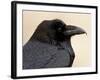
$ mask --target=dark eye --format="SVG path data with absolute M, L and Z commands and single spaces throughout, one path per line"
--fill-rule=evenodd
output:
M 60 27 L 59 26 L 58 31 L 61 31 L 63 29 Z

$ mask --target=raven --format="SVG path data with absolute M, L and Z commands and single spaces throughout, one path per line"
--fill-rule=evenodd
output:
M 82 34 L 86 33 L 85 30 L 82 29 L 78 27 L 73 25 L 69 25 L 65 24 L 62 20 L 58 19 L 55 19 L 51 20 L 45 20 L 40 23 L 35 31 L 29 40 L 23 47 L 23 69 L 34 69 L 45 68 L 49 68 L 66 67 L 71 67 L 73 63 L 75 56 L 75 54 L 71 45 L 71 37 L 78 34 Z

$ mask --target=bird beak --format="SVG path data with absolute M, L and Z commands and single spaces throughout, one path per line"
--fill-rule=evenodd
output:
M 79 27 L 78 27 L 71 25 L 67 25 L 66 30 L 64 33 L 65 36 L 70 36 L 82 34 L 87 34 L 86 31 Z

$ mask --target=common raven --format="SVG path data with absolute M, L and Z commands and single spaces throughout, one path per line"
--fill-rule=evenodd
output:
M 69 25 L 65 24 L 62 20 L 58 19 L 55 19 L 51 20 L 45 20 L 40 23 L 30 39 L 29 40 L 23 47 L 23 69 L 32 69 L 45 68 L 49 68 L 66 67 L 71 67 L 73 63 L 74 57 L 75 59 L 75 54 L 71 45 L 71 37 L 75 35 L 80 34 L 87 33 L 84 30 L 78 27 L 73 25 Z

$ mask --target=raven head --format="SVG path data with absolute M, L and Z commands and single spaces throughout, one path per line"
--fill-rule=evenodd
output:
M 85 30 L 82 29 L 82 28 L 72 25 L 67 25 L 62 21 L 58 19 L 57 19 L 53 20 L 53 22 L 51 28 L 52 26 L 52 30 L 55 30 L 55 36 L 56 34 L 55 39 L 55 40 L 60 41 L 65 41 L 66 39 L 71 37 L 72 36 L 86 33 Z
M 30 40 L 34 40 L 32 39 L 38 40 L 44 42 L 52 43 L 53 41 L 57 42 L 61 42 L 64 41 L 72 36 L 77 34 L 81 34 L 86 33 L 84 30 L 78 27 L 71 25 L 66 25 L 62 20 L 58 19 L 53 19 L 55 20 L 45 20 L 39 24 L 36 30 Z

